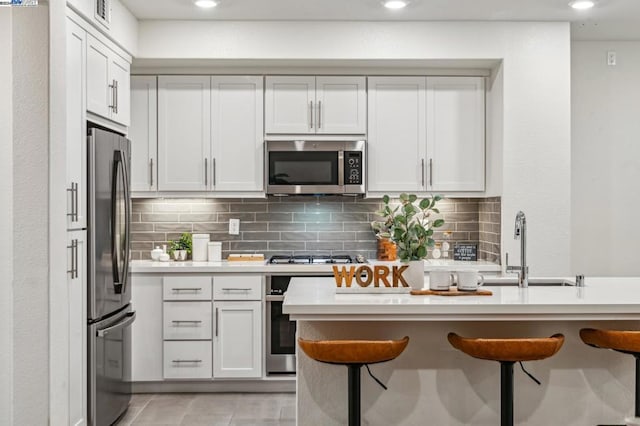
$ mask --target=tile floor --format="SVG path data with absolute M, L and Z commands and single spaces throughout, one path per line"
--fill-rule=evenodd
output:
M 224 426 L 274 425 L 289 426 L 295 426 L 295 393 L 270 393 L 266 394 L 250 393 L 195 393 L 191 394 L 134 394 L 127 414 L 115 425 L 119 426 L 148 425 L 184 426 L 191 425 Z

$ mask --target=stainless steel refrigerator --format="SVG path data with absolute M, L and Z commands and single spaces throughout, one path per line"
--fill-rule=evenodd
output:
M 89 425 L 98 426 L 113 424 L 127 409 L 131 394 L 131 325 L 135 319 L 135 313 L 131 306 L 131 293 L 129 275 L 130 219 L 131 213 L 129 174 L 130 154 L 130 141 L 119 134 L 97 128 L 89 128 L 88 135 L 88 307 L 88 409 Z

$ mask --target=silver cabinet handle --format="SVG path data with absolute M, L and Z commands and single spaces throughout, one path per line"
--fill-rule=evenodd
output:
M 215 337 L 218 337 L 218 332 L 219 328 L 218 323 L 219 325 L 219 308 L 216 307 L 215 312 Z
M 118 93 L 118 81 L 116 80 L 114 80 L 114 88 L 115 94 L 114 111 L 117 115 L 118 111 L 119 104 Z
M 151 158 L 150 161 L 150 187 L 153 187 L 154 183 L 153 178 L 153 158 Z
M 433 161 L 431 157 L 429 160 L 429 185 L 432 186 L 433 186 Z
M 320 100 L 318 103 L 318 113 L 317 126 L 319 130 L 321 127 L 321 121 L 322 107 L 322 103 Z
M 251 291 L 251 288 L 222 288 L 222 291 L 226 292 L 237 291 L 243 292 L 248 291 L 246 292 Z
M 172 288 L 172 291 L 175 292 L 186 291 L 190 291 L 197 292 L 202 290 L 202 288 Z
M 184 323 L 193 324 L 199 324 L 203 322 L 200 320 L 172 320 L 172 323 L 175 324 L 180 324 Z
M 422 186 L 424 189 L 425 183 L 425 160 L 423 159 L 421 159 L 421 178 Z
M 208 160 L 206 157 L 204 160 L 204 166 L 205 182 L 205 186 L 209 185 L 208 184 Z
M 66 215 L 71 217 L 72 222 L 78 221 L 78 183 L 72 181 L 71 188 L 67 188 L 66 191 L 71 193 L 71 212 Z
M 201 363 L 202 361 L 203 360 L 197 359 L 191 359 L 193 360 L 185 359 L 176 359 L 171 361 L 174 363 Z
M 78 277 L 78 239 L 73 239 L 70 246 L 66 247 L 71 250 L 71 269 L 66 271 L 71 275 L 72 280 Z
M 309 107 L 310 111 L 309 110 L 310 122 L 310 128 L 313 129 L 313 101 L 310 101 Z
M 214 157 L 212 160 L 212 185 L 215 186 L 216 184 L 216 160 Z
M 115 92 L 115 80 L 112 80 L 112 84 L 109 84 L 108 87 L 110 88 L 111 96 L 111 103 L 108 107 L 113 111 L 115 112 L 115 107 L 116 109 L 115 102 L 116 95 Z

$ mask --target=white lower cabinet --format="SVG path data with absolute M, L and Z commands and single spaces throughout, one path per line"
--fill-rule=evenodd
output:
M 163 381 L 163 366 L 162 362 L 163 344 L 163 328 L 162 324 L 163 302 L 163 277 L 155 275 L 135 274 L 131 276 L 132 302 L 133 308 L 136 312 L 136 319 L 132 325 L 132 381 L 136 382 L 155 381 Z
M 257 378 L 262 376 L 262 340 L 261 336 L 262 326 L 262 301 L 214 301 L 215 318 L 214 349 L 214 378 Z
M 210 340 L 212 329 L 212 303 L 207 301 L 205 302 L 164 302 L 164 317 L 163 336 L 165 340 Z
M 212 375 L 212 355 L 211 340 L 205 341 L 164 341 L 164 379 L 211 379 Z

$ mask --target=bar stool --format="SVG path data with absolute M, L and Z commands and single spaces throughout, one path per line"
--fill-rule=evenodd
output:
M 632 331 L 602 330 L 589 328 L 585 328 L 580 330 L 579 334 L 583 342 L 588 345 L 596 348 L 609 349 L 634 356 L 635 358 L 635 408 L 634 413 L 635 419 L 627 419 L 627 426 L 633 426 L 640 425 L 640 331 Z
M 359 426 L 361 422 L 360 402 L 360 376 L 361 368 L 364 364 L 368 368 L 368 364 L 380 363 L 392 360 L 399 356 L 405 349 L 409 341 L 409 337 L 405 336 L 402 340 L 330 340 L 312 341 L 299 338 L 298 342 L 300 347 L 309 357 L 317 361 L 331 364 L 346 365 L 348 369 L 348 398 L 349 426 Z M 387 388 L 368 371 L 371 376 L 385 389 Z
M 487 339 L 477 338 L 465 338 L 453 333 L 448 333 L 448 340 L 453 347 L 475 358 L 500 362 L 501 368 L 501 426 L 513 426 L 513 366 L 515 362 L 541 360 L 553 356 L 561 347 L 564 341 L 564 336 L 558 333 L 548 338 Z M 526 374 L 539 384 L 537 380 L 522 367 Z

